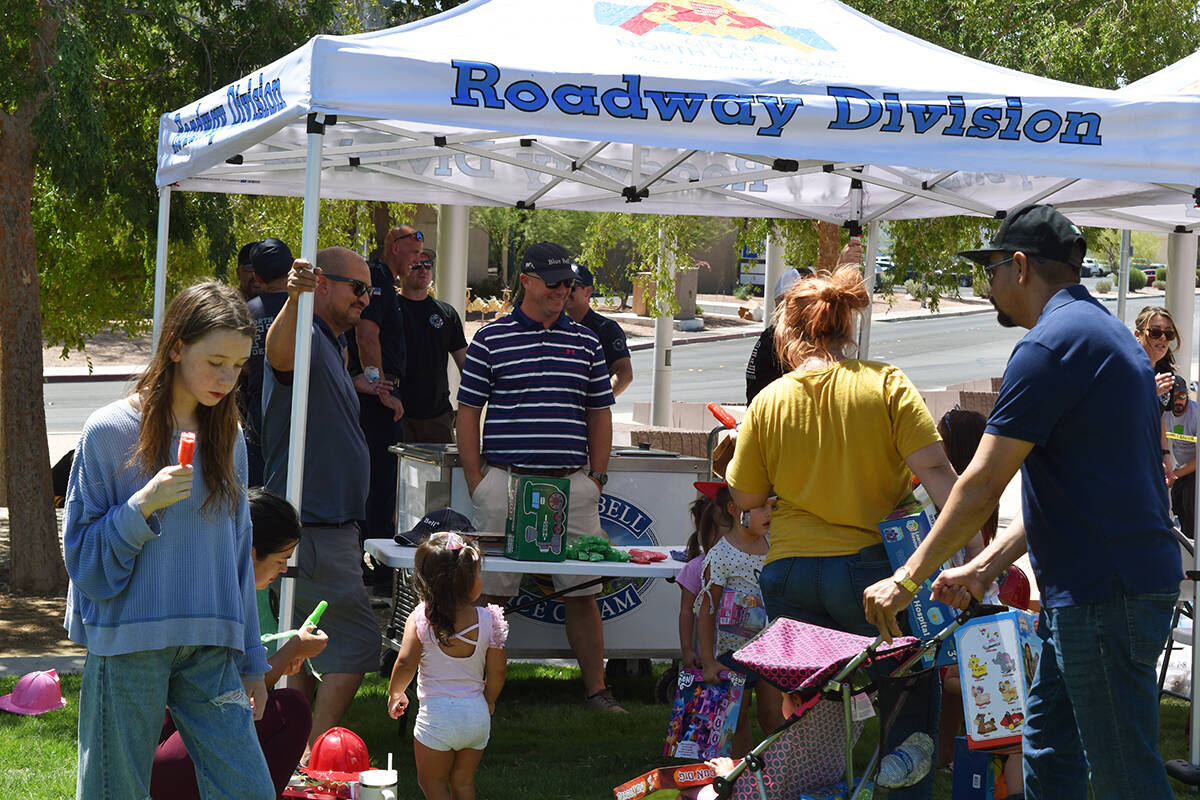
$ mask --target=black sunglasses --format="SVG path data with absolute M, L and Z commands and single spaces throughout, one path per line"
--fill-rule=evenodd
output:
M 419 231 L 414 231 L 407 234 L 403 234 L 396 237 L 396 241 L 397 240 L 408 238 L 414 238 L 418 242 L 423 242 L 423 234 Z
M 1176 331 L 1169 329 L 1146 328 L 1144 332 L 1149 338 L 1154 339 L 1165 338 L 1167 342 L 1173 341 L 1176 336 Z
M 569 290 L 575 287 L 576 281 L 573 279 L 566 279 L 551 283 L 538 276 L 539 279 L 545 284 L 548 289 L 554 290 L 564 286 Z
M 363 281 L 342 276 L 327 273 L 323 276 L 330 280 L 351 284 L 352 290 L 356 297 L 361 297 L 370 290 L 371 286 Z
M 417 262 L 412 265 L 412 269 L 421 269 L 432 270 L 434 267 L 434 263 L 429 260 L 422 260 L 424 261 Z

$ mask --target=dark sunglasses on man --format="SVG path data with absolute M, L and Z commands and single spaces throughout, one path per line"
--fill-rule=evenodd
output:
M 413 264 L 412 269 L 419 269 L 432 270 L 434 267 L 434 262 L 430 260 L 423 260 Z
M 324 275 L 327 279 L 350 284 L 355 297 L 360 297 L 367 293 L 370 289 L 370 285 L 362 281 L 343 276 L 325 273 Z
M 553 290 L 559 289 L 559 288 L 564 286 L 569 290 L 573 289 L 575 285 L 575 279 L 566 279 L 551 283 L 541 279 L 548 289 Z
M 397 236 L 396 239 L 397 240 L 408 238 L 414 238 L 418 242 L 423 242 L 423 234 L 419 231 L 413 231 L 409 233 Z

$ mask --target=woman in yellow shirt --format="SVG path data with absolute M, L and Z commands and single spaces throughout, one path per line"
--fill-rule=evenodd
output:
M 773 487 L 779 501 L 772 520 L 771 543 L 760 583 L 769 618 L 785 617 L 870 637 L 878 632 L 864 619 L 862 590 L 892 574 L 877 525 L 909 491 L 915 473 L 940 508 L 957 478 L 940 443 L 936 426 L 915 387 L 897 367 L 853 358 L 855 325 L 870 299 L 857 266 L 842 264 L 837 270 L 800 281 L 783 297 L 776 313 L 776 349 L 784 366 L 790 371 L 761 391 L 749 407 L 726 475 L 735 504 L 745 509 L 763 505 Z M 923 687 L 910 696 L 889 738 L 898 746 L 913 730 L 936 731 L 941 686 Z M 894 798 L 932 796 L 931 776 L 909 790 L 891 793 Z

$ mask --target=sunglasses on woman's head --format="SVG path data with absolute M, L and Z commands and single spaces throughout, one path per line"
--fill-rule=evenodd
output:
M 350 284 L 355 297 L 361 297 L 369 291 L 370 285 L 360 280 L 350 278 L 326 273 L 324 277 L 331 280 Z
M 1170 329 L 1148 328 L 1144 332 L 1150 339 L 1156 339 L 1165 338 L 1167 342 L 1173 341 L 1176 336 L 1176 332 Z

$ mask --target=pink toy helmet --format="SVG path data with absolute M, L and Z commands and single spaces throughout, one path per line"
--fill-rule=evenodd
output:
M 18 680 L 12 693 L 0 697 L 0 709 L 21 715 L 38 715 L 64 707 L 66 702 L 61 693 L 59 677 L 54 669 L 46 671 L 36 671 L 28 673 Z
M 344 781 L 357 780 L 361 771 L 370 769 L 368 751 L 362 739 L 352 731 L 341 727 L 333 727 L 321 734 L 313 744 L 308 766 L 302 768 L 305 773 L 320 780 L 331 780 Z

